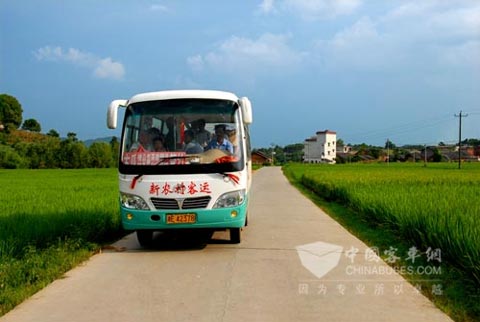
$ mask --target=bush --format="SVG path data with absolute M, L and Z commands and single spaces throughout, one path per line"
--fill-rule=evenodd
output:
M 13 169 L 21 168 L 25 168 L 27 164 L 27 161 L 23 158 L 12 148 L 10 146 L 0 145 L 0 168 Z

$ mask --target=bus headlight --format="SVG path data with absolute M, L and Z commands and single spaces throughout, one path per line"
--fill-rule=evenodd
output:
M 213 207 L 214 208 L 219 208 L 234 207 L 239 205 L 243 203 L 245 199 L 245 189 L 241 189 L 243 190 L 234 191 L 226 193 L 220 196 L 215 203 Z
M 134 195 L 124 193 L 120 193 L 120 197 L 122 206 L 129 209 L 145 210 L 149 210 L 149 208 L 147 204 L 141 197 Z

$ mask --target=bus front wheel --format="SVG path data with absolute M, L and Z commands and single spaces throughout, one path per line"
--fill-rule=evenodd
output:
M 230 239 L 231 243 L 233 243 L 237 244 L 241 242 L 241 228 L 230 228 Z
M 143 247 L 149 247 L 152 245 L 153 237 L 153 231 L 151 230 L 137 230 L 136 233 L 139 244 Z

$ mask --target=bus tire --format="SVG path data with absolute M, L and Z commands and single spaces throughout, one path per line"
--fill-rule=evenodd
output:
M 230 228 L 230 239 L 231 243 L 237 244 L 241 242 L 241 228 Z
M 153 230 L 137 230 L 136 233 L 138 242 L 142 247 L 147 248 L 151 246 L 153 241 Z

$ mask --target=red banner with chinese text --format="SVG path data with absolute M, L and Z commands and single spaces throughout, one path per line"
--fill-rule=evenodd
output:
M 122 159 L 123 163 L 127 165 L 182 165 L 186 164 L 186 152 L 125 152 Z

